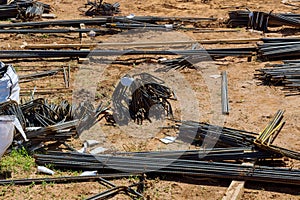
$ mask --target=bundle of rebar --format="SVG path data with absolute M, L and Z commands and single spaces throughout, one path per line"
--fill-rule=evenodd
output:
M 242 10 L 239 10 L 235 11 L 231 11 L 229 12 L 229 16 L 228 25 L 232 27 L 245 27 L 249 28 L 266 32 L 268 31 L 268 27 L 290 26 L 297 28 L 299 28 L 300 26 L 300 15 L 296 14 L 288 14 L 284 13 L 274 14 L 272 12 L 268 13 L 256 11 Z
M 102 17 L 90 19 L 68 20 L 58 20 L 46 21 L 32 22 L 14 23 L 4 24 L 0 24 L 0 28 L 4 28 L 23 27 L 29 27 L 31 28 L 36 27 L 59 26 L 65 26 L 69 27 L 71 26 L 76 27 L 80 27 L 80 24 L 91 25 L 98 25 L 96 26 L 106 25 L 106 23 L 115 23 L 136 24 L 140 24 L 142 27 L 146 25 L 154 25 L 152 26 L 158 25 L 161 23 L 165 23 L 165 24 L 169 23 L 173 24 L 180 23 L 192 23 L 204 21 L 216 21 L 216 18 L 211 18 L 189 17 L 166 17 L 144 16 L 113 16 L 115 17 L 107 16 L 102 16 Z
M 298 59 L 300 54 L 300 39 L 298 38 L 263 38 L 263 44 L 258 44 L 258 57 L 259 59 L 264 61 L 271 60 L 275 60 L 294 59 Z
M 92 56 L 105 56 L 128 55 L 187 55 L 185 56 L 192 55 L 197 55 L 202 56 L 203 60 L 207 60 L 212 59 L 209 57 L 216 58 L 221 58 L 229 56 L 236 57 L 251 57 L 256 48 L 252 47 L 246 48 L 229 48 L 211 49 L 189 50 L 147 50 L 149 51 L 141 50 L 83 50 L 85 51 L 79 50 L 0 50 L 0 59 L 26 58 L 61 58 L 65 57 L 72 58 Z
M 120 171 L 132 173 L 165 174 L 163 175 L 187 175 L 197 177 L 197 176 L 219 178 L 239 180 L 243 180 L 267 182 L 280 183 L 295 185 L 300 185 L 300 170 L 288 168 L 268 167 L 255 165 L 254 167 L 238 164 L 206 161 L 192 160 L 178 159 L 174 160 L 167 157 L 161 158 L 140 157 L 134 156 L 125 156 L 103 155 L 96 156 L 89 154 L 70 153 L 52 152 L 47 152 L 49 153 L 44 155 L 40 154 L 35 155 L 37 164 L 42 165 L 52 164 L 55 167 L 68 169 L 97 170 L 103 173 L 120 172 Z
M 118 122 L 128 124 L 129 117 L 139 124 L 142 124 L 144 120 L 149 120 L 151 123 L 151 118 L 161 119 L 166 111 L 167 115 L 172 117 L 173 115 L 172 107 L 169 101 L 170 99 L 174 99 L 174 94 L 171 89 L 164 85 L 164 81 L 150 74 L 146 73 L 142 73 L 140 74 L 136 74 L 133 76 L 126 75 L 121 79 L 126 80 L 131 82 L 127 85 L 121 81 L 116 88 L 112 96 L 115 115 Z M 128 104 L 124 105 L 124 102 L 128 102 Z M 129 92 L 129 95 L 126 93 Z M 129 113 L 129 115 L 126 114 Z
M 16 18 L 24 20 L 31 20 L 35 18 L 42 17 L 40 16 L 44 13 L 49 13 L 50 11 L 50 5 L 39 2 L 38 2 L 31 0 L 14 0 L 8 4 L 0 5 L 0 19 Z
M 80 11 L 85 12 L 83 13 L 87 16 L 95 16 L 99 15 L 106 16 L 112 16 L 116 14 L 120 13 L 120 4 L 117 2 L 112 4 L 104 2 L 102 1 L 104 0 L 94 0 L 93 2 L 89 0 L 88 1 L 85 5 L 84 8 L 79 8 Z
M 295 61 L 286 61 L 282 64 L 276 64 L 266 65 L 266 67 L 261 69 L 256 70 L 255 78 L 259 80 L 261 85 L 268 85 L 279 86 L 283 87 L 286 96 L 296 95 L 300 95 L 300 64 Z
M 205 123 L 198 122 L 192 121 L 178 121 L 176 127 L 179 131 L 179 139 L 186 141 L 192 141 L 196 145 L 201 145 L 205 138 L 210 138 L 211 140 L 216 142 L 215 147 L 254 147 L 254 140 L 258 134 L 252 132 L 224 127 L 222 127 Z
M 122 156 L 134 156 L 138 157 L 157 158 L 181 159 L 190 160 L 195 160 L 218 161 L 234 161 L 234 162 L 250 160 L 269 159 L 281 158 L 282 155 L 266 151 L 248 147 L 230 147 L 228 148 L 217 148 L 198 150 L 190 150 L 182 151 L 184 150 L 172 151 L 157 151 L 135 152 L 114 152 L 113 155 Z

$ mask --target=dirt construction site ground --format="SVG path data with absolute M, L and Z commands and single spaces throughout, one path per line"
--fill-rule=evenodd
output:
M 263 67 L 268 63 L 256 61 L 254 57 L 250 63 L 246 58 L 225 58 L 214 63 L 217 74 L 226 69 L 228 76 L 228 87 L 230 107 L 230 114 L 221 119 L 224 126 L 256 132 L 261 131 L 279 109 L 285 110 L 284 118 L 286 123 L 275 142 L 276 145 L 300 152 L 300 111 L 299 107 L 300 101 L 299 96 L 286 97 L 280 87 L 259 86 L 254 78 L 255 70 Z M 215 17 L 219 19 L 209 26 L 215 28 L 225 27 L 222 23 L 227 19 L 228 11 L 238 9 L 246 9 L 277 13 L 282 12 L 300 12 L 282 4 L 280 0 L 261 1 L 255 0 L 248 1 L 244 0 L 225 1 L 221 0 L 211 0 L 205 3 L 200 0 L 170 0 L 162 1 L 156 0 L 150 1 L 132 0 L 134 1 L 120 0 L 121 15 L 152 16 L 207 17 Z M 149 199 L 222 199 L 231 181 L 197 178 L 161 177 L 147 181 L 145 196 Z M 105 190 L 104 186 L 96 182 L 90 183 L 50 184 L 23 186 L 0 186 L 0 199 L 84 199 Z M 23 44 L 81 43 L 78 34 L 30 34 L 26 35 L 12 34 L 0 34 L 0 49 L 20 49 Z M 121 151 L 134 151 L 168 149 L 164 144 L 156 139 L 164 137 L 164 133 L 159 133 L 153 137 L 136 140 L 130 136 L 123 135 L 119 129 L 103 125 L 103 131 L 110 133 L 107 144 L 115 144 L 114 148 Z M 300 199 L 300 189 L 296 187 L 262 183 L 247 182 L 242 199 Z M 72 88 L 79 65 L 76 60 L 59 61 L 61 60 L 51 61 L 39 60 L 3 60 L 14 65 L 20 75 L 51 69 L 71 66 L 71 72 Z M 223 39 L 274 37 L 282 37 L 281 33 L 264 34 L 259 32 L 235 28 L 236 32 L 214 32 L 204 33 L 189 31 L 179 31 L 175 34 L 183 35 L 187 38 L 194 40 Z M 210 101 L 205 81 L 190 69 L 186 69 L 181 72 L 192 88 L 199 101 L 199 107 L 203 116 L 198 120 L 211 122 L 212 109 L 207 108 Z M 76 19 L 85 18 L 77 9 L 85 4 L 85 0 L 46 0 L 42 2 L 50 4 L 57 19 Z M 99 99 L 109 97 L 112 93 L 113 87 L 118 81 L 121 75 L 134 68 L 131 66 L 108 67 L 104 73 L 105 77 L 97 89 Z M 37 90 L 63 88 L 64 84 L 62 73 L 56 76 L 31 83 L 21 83 L 23 98 L 30 98 L 25 94 L 37 85 Z M 37 93 L 36 97 L 44 97 L 55 102 L 64 99 L 72 100 L 72 94 L 69 90 L 63 93 L 57 92 L 44 96 Z M 29 172 L 16 171 L 12 174 L 13 178 L 20 178 L 39 177 L 34 169 Z M 88 39 L 87 43 L 106 41 L 108 36 L 98 36 L 92 40 Z M 132 180 L 126 179 L 112 181 L 118 185 L 129 185 Z M 289 167 L 300 168 L 300 163 L 292 160 L 287 160 Z M 201 45 L 206 48 L 223 47 L 233 47 L 237 45 Z M 55 176 L 73 174 L 74 172 L 59 172 Z M 124 195 L 118 195 L 113 199 L 129 199 Z M 90 75 L 94 78 L 88 78 L 92 82 L 98 82 L 97 77 Z M 74 146 L 80 147 L 81 143 L 74 142 Z M 255 46 L 254 42 L 245 46 Z M 179 38 L 172 38 L 174 42 Z M 107 0 L 108 4 L 114 1 Z

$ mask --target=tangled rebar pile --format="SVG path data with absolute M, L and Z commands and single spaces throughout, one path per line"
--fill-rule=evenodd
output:
M 31 0 L 15 0 L 7 4 L 1 4 L 0 7 L 0 19 L 17 18 L 26 21 L 41 17 L 42 13 L 49 13 L 51 8 L 50 5 L 35 1 Z
M 22 125 L 29 140 L 25 142 L 21 138 L 20 134 L 16 134 L 15 140 L 20 142 L 31 150 L 35 150 L 46 146 L 52 144 L 58 145 L 70 140 L 71 138 L 78 137 L 83 131 L 88 129 L 93 126 L 93 125 L 107 116 L 107 108 L 100 104 L 96 109 L 91 103 L 87 102 L 77 105 L 70 105 L 67 101 L 63 101 L 59 104 L 49 103 L 43 99 L 38 99 L 19 105 L 15 102 L 11 101 L 0 104 L 0 115 L 16 115 Z
M 255 78 L 259 80 L 261 85 L 265 85 L 282 86 L 286 96 L 296 95 L 300 95 L 300 63 L 299 59 L 294 61 L 286 61 L 285 60 L 283 64 L 272 64 L 266 65 L 266 67 L 255 71 L 259 72 L 255 74 Z
M 120 4 L 117 2 L 113 4 L 107 3 L 102 0 L 94 0 L 93 2 L 89 0 L 88 0 L 84 8 L 79 8 L 80 11 L 85 12 L 83 13 L 87 16 L 95 16 L 99 15 L 106 16 L 112 16 L 115 14 L 121 13 L 120 12 Z
M 114 92 L 112 97 L 114 110 L 114 115 L 115 119 L 120 125 L 128 123 L 131 118 L 139 124 L 142 124 L 144 120 L 149 120 L 151 123 L 151 118 L 160 119 L 166 114 L 168 116 L 173 116 L 172 106 L 168 100 L 174 99 L 174 94 L 171 89 L 164 85 L 164 81 L 151 75 L 147 73 L 140 73 L 142 74 L 137 74 L 132 77 L 128 75 L 124 76 L 121 81 L 117 86 Z

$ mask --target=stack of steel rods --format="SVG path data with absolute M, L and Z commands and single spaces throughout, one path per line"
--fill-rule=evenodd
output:
M 263 144 L 264 145 L 268 145 L 272 144 L 278 135 L 278 134 L 286 122 L 282 121 L 284 112 L 283 110 L 278 110 L 273 119 L 264 129 L 255 140 L 255 143 Z
M 204 161 L 177 159 L 177 160 L 166 158 L 153 158 L 129 156 L 120 156 L 104 155 L 98 156 L 87 154 L 53 152 L 49 152 L 45 155 L 39 154 L 35 155 L 37 164 L 42 165 L 50 164 L 56 167 L 70 169 L 77 169 L 98 170 L 104 172 L 112 172 L 125 171 L 131 173 L 143 173 L 171 175 L 182 175 L 199 176 L 230 179 L 243 180 L 280 183 L 296 185 L 300 185 L 300 170 L 298 170 L 287 168 L 281 168 L 258 166 L 252 167 L 239 164 Z
M 216 147 L 250 147 L 254 146 L 254 141 L 257 135 L 256 133 L 249 132 L 241 130 L 234 129 L 203 123 L 191 121 L 182 121 L 177 123 L 177 128 L 179 131 L 179 138 L 185 141 L 193 141 L 194 144 L 201 145 L 205 137 L 211 138 L 213 141 L 216 140 Z
M 279 39 L 274 38 L 268 39 L 269 38 L 264 38 L 262 39 L 264 43 L 258 45 L 258 58 L 264 61 L 270 60 L 274 60 L 293 59 L 298 59 L 298 58 L 300 54 L 300 39 L 298 38 L 277 38 Z
M 261 85 L 267 85 L 282 86 L 286 96 L 296 95 L 300 95 L 300 63 L 297 61 L 285 61 L 284 64 L 277 64 L 267 65 L 269 66 L 255 71 L 259 72 L 255 74 L 255 78 L 259 80 Z
M 287 157 L 300 160 L 300 153 L 276 146 L 271 144 L 274 140 L 283 126 L 284 122 L 281 122 L 283 111 L 278 111 L 278 112 L 273 120 L 270 124 L 265 130 L 267 130 L 266 135 L 264 130 L 262 134 L 258 134 L 240 130 L 232 129 L 224 127 L 220 127 L 203 123 L 196 122 L 190 121 L 183 121 L 177 124 L 177 127 L 179 131 L 179 139 L 186 141 L 193 141 L 193 144 L 197 145 L 201 145 L 206 137 L 210 141 L 215 141 L 215 147 L 256 147 L 262 150 L 266 150 L 275 154 L 280 154 Z M 259 142 L 263 139 L 263 143 Z M 267 146 L 265 143 L 267 140 Z
M 80 24 L 83 23 L 86 25 L 104 25 L 107 23 L 114 23 L 118 22 L 125 23 L 139 22 L 139 24 L 143 24 L 146 25 L 144 23 L 152 24 L 156 24 L 160 22 L 172 23 L 179 22 L 188 22 L 193 23 L 201 21 L 216 21 L 216 18 L 201 18 L 193 17 L 189 18 L 185 17 L 163 17 L 141 16 L 128 17 L 124 16 L 113 16 L 115 17 L 108 16 L 104 16 L 102 17 L 90 19 L 68 20 L 56 20 L 48 21 L 32 22 L 18 23 L 4 24 L 0 24 L 0 28 L 24 27 L 36 27 L 59 26 L 75 26 L 79 27 Z
M 25 58 L 51 58 L 72 57 L 76 57 L 99 56 L 106 56 L 129 55 L 201 55 L 205 58 L 209 59 L 209 56 L 216 58 L 220 58 L 229 56 L 246 57 L 250 57 L 256 49 L 252 47 L 247 48 L 225 48 L 217 49 L 185 50 L 150 50 L 146 51 L 140 50 L 91 50 L 93 51 L 87 50 L 82 51 L 80 50 L 4 50 L 0 51 L 0 59 Z
M 139 157 L 156 158 L 160 158 L 179 159 L 177 158 L 188 160 L 196 160 L 219 161 L 229 161 L 248 160 L 252 160 L 274 158 L 280 158 L 283 156 L 279 154 L 274 154 L 270 152 L 258 150 L 247 147 L 233 147 L 229 148 L 218 148 L 199 150 L 175 151 L 167 151 L 133 152 L 119 152 L 113 153 L 113 155 L 124 156 L 134 156 Z
M 298 28 L 300 27 L 300 15 L 296 14 L 286 14 L 282 13 L 276 14 L 254 11 L 252 12 L 248 10 L 249 11 L 242 10 L 238 10 L 236 11 L 231 11 L 229 12 L 229 16 L 228 25 L 232 26 L 233 27 L 245 27 L 255 29 L 255 30 L 268 31 L 268 27 L 290 26 Z

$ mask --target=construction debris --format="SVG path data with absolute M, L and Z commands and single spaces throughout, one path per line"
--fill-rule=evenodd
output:
M 31 0 L 13 0 L 8 3 L 2 4 L 0 6 L 0 18 L 2 19 L 15 18 L 20 19 L 24 21 L 28 21 L 39 18 L 41 17 L 43 13 L 49 13 L 51 8 L 50 5 L 35 1 Z
M 296 14 L 284 14 L 286 13 L 273 14 L 272 12 L 268 13 L 256 11 L 242 10 L 239 10 L 235 11 L 231 11 L 229 12 L 229 16 L 228 25 L 232 27 L 244 27 L 265 32 L 268 32 L 268 28 L 271 27 L 292 26 L 290 27 L 299 28 L 300 26 L 300 15 Z
M 85 5 L 83 9 L 83 7 L 79 8 L 79 11 L 84 12 L 85 15 L 88 16 L 99 16 L 97 15 L 104 16 L 112 16 L 116 14 L 120 13 L 120 4 L 117 2 L 113 4 L 107 3 L 102 0 L 94 0 L 93 2 L 89 0 L 88 1 Z
M 294 61 L 286 61 L 285 60 L 283 64 L 269 64 L 264 68 L 256 70 L 255 78 L 259 80 L 260 81 L 259 85 L 266 85 L 271 86 L 269 85 L 278 86 L 282 86 L 286 96 L 299 95 L 300 95 L 300 63 L 299 59 Z
M 15 135 L 15 140 L 19 141 L 30 150 L 34 151 L 38 149 L 53 145 L 59 146 L 72 138 L 77 137 L 85 130 L 90 128 L 96 123 L 106 117 L 107 114 L 106 109 L 101 103 L 96 110 L 93 105 L 86 102 L 79 105 L 72 105 L 65 101 L 63 101 L 59 104 L 50 104 L 43 99 L 38 99 L 19 105 L 13 101 L 6 102 L 0 105 L 0 114 L 4 114 L 15 115 L 19 120 L 26 131 L 25 132 L 29 141 L 23 141 L 19 134 Z
M 117 86 L 112 96 L 113 105 L 114 109 L 114 116 L 116 121 L 120 124 L 128 124 L 129 120 L 132 119 L 138 124 L 142 124 L 144 120 L 149 120 L 151 123 L 151 118 L 160 119 L 166 114 L 168 116 L 173 116 L 173 113 L 171 105 L 168 100 L 173 99 L 174 101 L 174 94 L 171 89 L 163 85 L 164 81 L 147 73 L 142 73 L 131 76 L 127 75 L 122 78 L 120 82 Z M 124 102 L 130 102 L 125 105 Z

